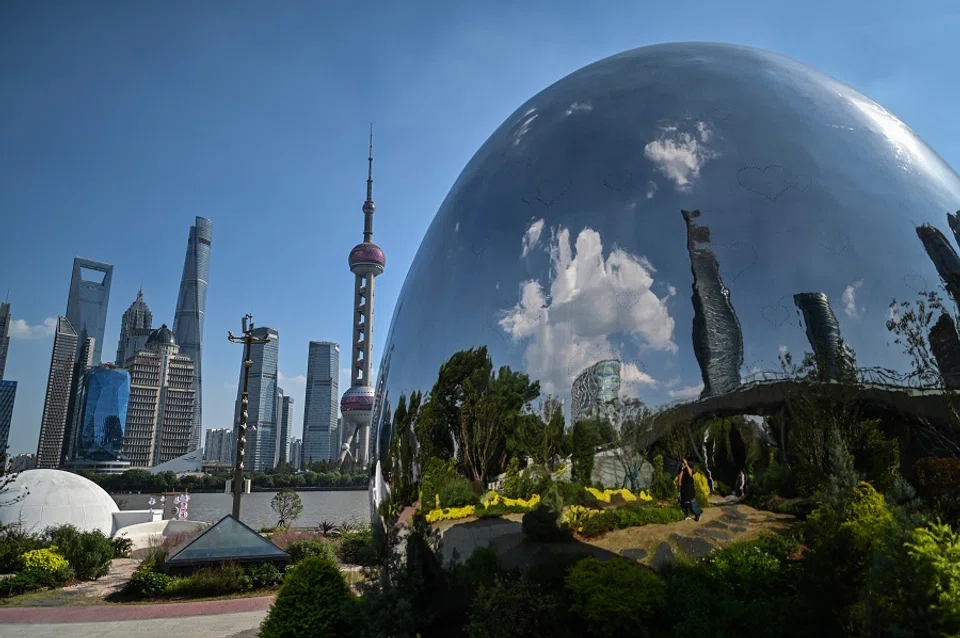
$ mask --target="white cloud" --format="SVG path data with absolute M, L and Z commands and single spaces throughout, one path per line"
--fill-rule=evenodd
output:
M 11 319 L 9 334 L 12 339 L 22 339 L 27 340 L 44 338 L 54 335 L 57 327 L 57 317 L 46 317 L 41 324 L 31 325 L 25 320 L 21 319 Z
M 644 156 L 650 160 L 663 175 L 674 182 L 677 189 L 683 191 L 689 189 L 694 181 L 699 178 L 700 169 L 710 160 L 718 157 L 718 153 L 709 149 L 705 146 L 712 138 L 713 134 L 707 122 L 696 122 L 696 133 L 679 132 L 677 126 L 667 126 L 661 127 L 659 138 L 647 144 L 644 149 Z
M 522 249 L 521 258 L 525 257 L 537 246 L 544 226 L 544 219 L 540 219 L 532 222 L 525 233 L 522 240 Z
M 588 101 L 584 102 L 573 102 L 570 106 L 566 111 L 566 115 L 569 116 L 575 113 L 582 112 L 591 112 L 593 108 L 592 104 Z
M 845 288 L 842 294 L 842 301 L 844 305 L 844 312 L 850 317 L 857 318 L 864 307 L 858 307 L 856 301 L 856 296 L 858 289 L 864 284 L 862 279 L 853 282 Z
M 646 259 L 615 247 L 605 259 L 600 234 L 589 228 L 582 229 L 572 247 L 569 229 L 562 228 L 552 232 L 547 247 L 552 264 L 549 284 L 546 291 L 536 279 L 521 284 L 518 304 L 504 311 L 499 324 L 515 341 L 528 340 L 524 354 L 527 370 L 542 383 L 545 391 L 553 393 L 568 390 L 574 377 L 587 367 L 602 359 L 623 359 L 620 347 L 610 341 L 610 335 L 622 335 L 633 340 L 638 347 L 675 353 L 677 347 L 673 340 L 674 321 L 666 308 L 670 293 L 662 298 L 652 291 L 655 269 Z M 635 364 L 625 362 L 621 375 L 631 384 L 650 384 L 656 382 Z
M 668 396 L 675 399 L 690 399 L 698 397 L 704 388 L 704 384 L 702 383 L 690 386 L 686 386 L 677 390 L 672 390 L 667 392 Z
M 289 376 L 278 370 L 278 385 L 288 394 L 292 394 L 292 390 L 304 388 L 306 383 L 306 376 L 301 374 L 302 375 Z
M 339 370 L 339 391 L 341 395 L 350 387 L 351 383 L 351 367 L 344 367 Z

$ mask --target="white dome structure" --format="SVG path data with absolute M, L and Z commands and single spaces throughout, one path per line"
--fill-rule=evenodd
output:
M 83 531 L 99 530 L 109 537 L 112 533 L 114 525 L 114 513 L 119 511 L 117 504 L 109 494 L 99 486 L 86 478 L 66 471 L 46 469 L 35 469 L 19 473 L 0 496 L 0 524 L 9 525 L 21 524 L 24 531 L 31 533 L 40 533 L 52 526 L 71 524 Z

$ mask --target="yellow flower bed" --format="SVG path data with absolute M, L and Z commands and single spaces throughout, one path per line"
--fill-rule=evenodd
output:
M 429 512 L 426 516 L 427 522 L 432 523 L 438 522 L 444 520 L 456 520 L 475 515 L 475 506 L 469 505 L 457 508 L 435 509 Z
M 600 513 L 602 511 L 590 509 L 579 505 L 572 505 L 563 512 L 562 522 L 568 525 L 577 532 L 581 532 L 584 524 L 591 517 Z
M 540 503 L 540 494 L 534 494 L 528 499 L 513 499 L 503 496 L 496 492 L 489 492 L 481 498 L 481 502 L 485 508 L 494 505 L 501 504 L 508 507 L 518 507 L 530 510 Z
M 57 553 L 55 546 L 48 549 L 41 549 L 29 551 L 21 556 L 25 569 L 38 571 L 51 574 L 68 567 L 68 562 L 64 557 Z
M 596 489 L 592 487 L 587 487 L 586 490 L 597 499 L 605 503 L 610 503 L 613 496 L 618 495 L 626 502 L 630 502 L 638 500 L 645 501 L 652 501 L 653 497 L 647 492 L 642 490 L 636 495 L 626 489 L 611 490 L 609 489 L 602 491 Z

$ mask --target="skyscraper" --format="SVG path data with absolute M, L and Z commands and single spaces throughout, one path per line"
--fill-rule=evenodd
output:
M 337 397 L 339 393 L 339 357 L 340 347 L 337 343 L 322 341 L 310 341 L 308 349 L 307 378 L 305 392 L 302 442 L 302 457 L 305 465 L 315 462 L 331 460 L 337 457 L 339 449 Z
M 0 305 L 0 380 L 4 379 L 4 374 L 9 345 L 10 340 L 9 331 L 11 319 L 10 304 L 3 301 Z
M 123 314 L 119 340 L 115 363 L 118 367 L 123 367 L 125 362 L 145 346 L 147 339 L 152 331 L 152 323 L 153 315 L 144 300 L 142 290 L 138 291 L 136 299 Z
M 56 469 L 60 464 L 73 387 L 73 379 L 78 353 L 78 334 L 67 317 L 58 317 L 52 352 L 37 451 L 36 465 L 37 469 Z
M 235 440 L 234 429 L 215 428 L 217 429 L 208 429 L 205 434 L 204 459 L 208 461 L 227 464 L 233 462 L 233 452 Z
M 95 340 L 91 337 L 82 338 L 73 373 L 66 421 L 63 434 L 63 444 L 61 450 L 60 466 L 63 466 L 70 456 L 71 448 L 74 442 L 76 432 L 79 428 L 83 413 L 84 399 L 84 381 L 86 373 L 93 367 L 93 359 L 95 347 Z
M 0 380 L 0 455 L 3 455 L 7 450 L 9 435 L 17 389 L 17 382 Z M 0 464 L 0 469 L 2 469 L 2 464 Z
M 69 449 L 68 459 L 120 459 L 126 426 L 130 393 L 130 375 L 128 371 L 107 365 L 89 369 L 83 377 L 76 410 L 77 416 Z
M 66 318 L 78 336 L 77 349 L 84 347 L 87 337 L 94 340 L 92 358 L 93 365 L 100 365 L 112 279 L 113 265 L 77 257 L 74 261 L 66 312 Z M 38 467 L 40 467 L 40 459 L 38 454 Z
M 279 452 L 278 463 L 283 462 L 289 462 L 290 429 L 293 419 L 293 407 L 294 401 L 293 397 L 287 395 L 283 395 L 282 399 L 280 423 Z
M 196 217 L 194 226 L 190 229 L 178 299 L 174 318 L 173 331 L 180 348 L 180 355 L 189 357 L 194 363 L 194 379 L 195 401 L 193 423 L 190 442 L 190 451 L 199 448 L 202 428 L 202 341 L 206 298 L 210 265 L 212 238 L 212 221 L 202 217 Z
M 296 470 L 302 469 L 301 455 L 302 449 L 302 443 L 301 439 L 294 438 L 290 440 L 289 461 L 292 467 Z
M 355 276 L 355 292 L 352 307 L 352 335 L 351 386 L 344 394 L 341 401 L 344 426 L 350 429 L 350 434 L 344 436 L 344 450 L 340 455 L 341 460 L 355 447 L 355 461 L 366 465 L 370 459 L 370 433 L 373 410 L 374 392 L 372 374 L 372 354 L 374 303 L 374 282 L 376 277 L 382 273 L 385 267 L 384 251 L 373 242 L 373 220 L 374 212 L 372 166 L 373 129 L 371 124 L 369 144 L 367 190 L 366 199 L 362 207 L 364 218 L 363 242 L 354 247 L 349 254 L 348 263 L 351 271 Z
M 248 389 L 249 395 L 247 429 L 247 446 L 245 450 L 246 465 L 250 471 L 257 472 L 274 468 L 277 451 L 278 422 L 277 391 L 279 340 L 278 330 L 267 327 L 256 327 L 252 332 L 254 337 L 267 340 L 268 342 L 250 345 L 250 359 L 253 363 L 249 373 Z M 240 404 L 244 371 L 243 360 L 241 362 L 234 423 L 239 421 Z
M 148 468 L 176 458 L 190 451 L 194 409 L 194 364 L 192 360 L 181 355 L 173 332 L 164 324 L 150 335 L 144 348 L 128 361 L 128 370 L 131 378 L 129 406 L 122 455 L 130 461 L 132 467 Z

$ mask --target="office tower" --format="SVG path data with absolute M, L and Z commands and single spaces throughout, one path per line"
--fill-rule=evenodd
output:
M 212 234 L 212 221 L 202 217 L 196 217 L 194 226 L 190 228 L 178 299 L 174 318 L 173 331 L 180 348 L 180 355 L 189 357 L 194 362 L 194 378 L 195 404 L 190 446 L 190 450 L 196 450 L 200 445 L 200 437 L 202 429 L 202 342 L 206 299 L 210 265 Z
M 335 459 L 340 449 L 337 397 L 339 393 L 339 344 L 323 341 L 310 341 L 308 349 L 307 378 L 305 392 L 302 443 L 302 456 L 305 466 L 315 462 Z
M 120 335 L 115 362 L 118 367 L 123 367 L 128 359 L 144 348 L 147 339 L 152 332 L 152 324 L 153 316 L 143 297 L 142 289 L 138 291 L 136 299 L 122 315 Z
M 619 397 L 621 385 L 621 362 L 617 360 L 604 360 L 596 363 L 589 367 L 574 380 L 571 391 L 572 401 L 572 423 L 590 419 L 606 419 L 614 422 L 614 403 Z
M 267 339 L 266 343 L 254 344 L 250 345 L 250 359 L 253 363 L 249 371 L 248 391 L 249 395 L 245 456 L 245 463 L 248 470 L 255 472 L 264 471 L 273 468 L 276 455 L 278 429 L 277 392 L 279 337 L 277 330 L 267 327 L 256 327 L 252 332 L 253 336 L 260 339 Z M 238 423 L 239 419 L 244 371 L 243 359 L 241 362 L 234 423 Z
M 943 311 L 940 316 L 929 332 L 929 339 L 930 347 L 945 387 L 952 389 L 960 389 L 960 340 L 955 322 L 950 314 Z
M 68 319 L 62 316 L 58 317 L 52 352 L 36 457 L 36 467 L 40 469 L 56 469 L 60 463 L 71 402 L 71 393 L 74 387 L 73 380 L 78 354 L 79 337 Z
M 13 412 L 17 389 L 17 381 L 0 380 L 0 455 L 5 456 L 8 444 Z
M 70 460 L 120 460 L 124 440 L 130 395 L 131 379 L 128 371 L 107 364 L 89 369 L 82 378 L 77 405 L 77 417 L 68 456 Z
M 289 453 L 289 464 L 296 470 L 302 469 L 302 443 L 301 439 L 294 438 L 290 440 Z
M 10 304 L 3 301 L 0 305 L 0 380 L 4 379 L 4 374 L 9 345 L 10 339 L 9 332 L 11 320 Z
M 60 467 L 71 457 L 71 447 L 74 443 L 75 435 L 79 427 L 83 409 L 84 379 L 86 374 L 93 366 L 93 359 L 95 348 L 95 341 L 91 336 L 82 340 L 74 367 L 66 422 L 63 435 L 63 444 L 61 450 Z
M 278 462 L 289 462 L 290 427 L 293 420 L 293 407 L 294 401 L 293 397 L 287 395 L 283 395 L 280 411 L 280 420 L 279 455 Z
M 727 393 L 740 385 L 740 369 L 743 363 L 743 342 L 741 326 L 730 299 L 730 294 L 721 277 L 719 263 L 710 247 L 710 227 L 693 222 L 702 215 L 699 210 L 681 212 L 686 225 L 688 250 L 693 278 L 693 290 L 692 299 L 694 311 L 692 336 L 694 353 L 700 368 L 704 388 L 700 396 L 704 397 Z
M 283 437 L 283 432 L 282 415 L 284 395 L 284 389 L 277 387 L 276 405 L 275 403 L 277 430 L 275 457 L 273 463 L 275 467 L 280 461 L 281 456 L 286 457 L 286 452 L 282 449 L 286 441 Z
M 345 427 L 350 428 L 350 434 L 345 436 L 344 450 L 340 454 L 341 460 L 352 453 L 359 464 L 368 464 L 370 460 L 370 433 L 373 410 L 374 392 L 372 374 L 372 354 L 374 307 L 374 279 L 383 272 L 385 265 L 385 253 L 373 241 L 373 220 L 374 212 L 372 166 L 373 129 L 371 124 L 368 159 L 368 174 L 366 199 L 362 207 L 364 218 L 363 242 L 354 247 L 349 254 L 348 261 L 351 272 L 355 275 L 354 300 L 352 307 L 352 335 L 351 386 L 343 395 L 340 406 Z
M 235 442 L 234 429 L 217 428 L 207 430 L 205 436 L 204 455 L 204 459 L 208 461 L 227 464 L 233 464 L 233 450 Z
M 78 349 L 84 346 L 87 338 L 94 339 L 94 348 L 92 360 L 93 365 L 100 365 L 104 337 L 113 269 L 112 265 L 76 257 L 74 261 L 66 312 L 66 317 L 79 339 L 77 345 Z
M 831 307 L 827 296 L 823 293 L 799 293 L 794 295 L 795 304 L 802 314 L 809 343 L 813 351 L 818 373 L 822 378 L 834 380 L 850 380 L 854 365 L 850 351 L 842 342 L 839 323 Z
M 916 228 L 917 234 L 943 282 L 946 289 L 956 304 L 960 305 L 960 258 L 947 239 L 939 229 L 930 225 L 923 225 Z
M 194 409 L 194 363 L 190 358 L 181 355 L 173 332 L 164 324 L 150 335 L 144 348 L 128 361 L 127 369 L 130 375 L 130 395 L 122 455 L 133 467 L 148 468 L 176 458 L 192 450 L 191 443 Z

